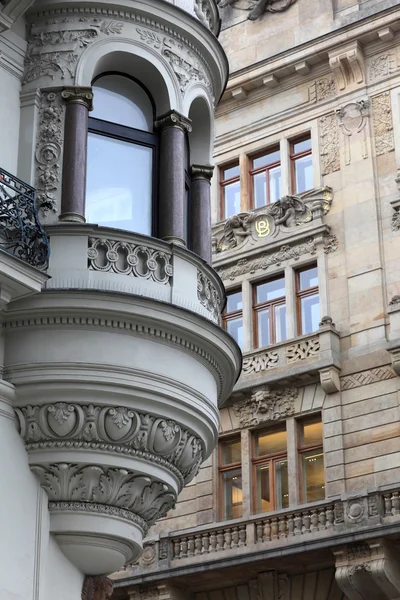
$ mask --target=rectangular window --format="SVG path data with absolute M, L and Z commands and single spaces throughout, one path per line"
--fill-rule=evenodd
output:
M 298 446 L 301 483 L 300 487 L 301 495 L 301 500 L 303 503 L 314 502 L 325 499 L 325 482 L 324 469 L 323 446 L 323 432 L 321 418 L 317 418 L 309 419 L 298 423 L 298 438 L 299 442 Z
M 293 141 L 290 144 L 290 156 L 292 179 L 292 190 L 294 194 L 298 194 L 304 192 L 313 188 L 312 150 L 311 139 L 310 133 L 308 135 Z
M 243 500 L 242 485 L 241 456 L 241 447 L 240 436 L 221 441 L 219 445 L 219 472 L 220 494 L 220 513 L 221 519 L 234 519 L 242 517 L 242 504 Z
M 277 201 L 281 196 L 281 167 L 280 152 L 279 147 L 270 150 L 257 157 L 251 159 L 251 168 L 250 173 L 252 185 L 252 208 L 258 208 Z
M 298 334 L 303 335 L 314 332 L 318 329 L 320 320 L 320 309 L 318 279 L 318 270 L 316 265 L 297 271 L 296 276 L 297 314 L 298 312 Z
M 289 503 L 288 482 L 287 449 L 287 434 L 284 426 L 277 428 L 272 428 L 260 432 L 256 432 L 253 437 L 253 467 L 254 509 L 256 513 L 267 512 L 288 507 Z
M 239 164 L 237 163 L 229 166 L 220 168 L 220 192 L 221 196 L 220 215 L 221 219 L 226 219 L 240 212 L 240 173 Z
M 279 277 L 272 280 L 258 284 L 253 287 L 253 313 L 254 343 L 255 347 L 262 347 L 286 340 L 286 311 L 285 288 L 285 277 Z
M 232 292 L 227 293 L 227 301 L 224 313 L 223 314 L 223 325 L 226 330 L 236 341 L 241 349 L 243 349 L 243 315 L 242 292 L 240 289 Z

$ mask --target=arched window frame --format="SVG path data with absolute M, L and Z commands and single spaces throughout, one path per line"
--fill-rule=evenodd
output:
M 152 174 L 151 225 L 151 236 L 157 237 L 158 233 L 158 204 L 157 200 L 158 196 L 159 150 L 159 136 L 155 133 L 137 129 L 93 117 L 89 114 L 88 125 L 88 134 L 92 133 L 152 148 L 153 152 Z M 116 71 L 107 71 L 101 73 L 94 78 L 92 82 L 92 87 L 101 78 L 112 75 L 117 75 L 129 79 L 141 87 L 148 97 L 151 103 L 153 111 L 153 124 L 155 120 L 156 110 L 154 100 L 145 86 L 135 78 L 122 72 Z

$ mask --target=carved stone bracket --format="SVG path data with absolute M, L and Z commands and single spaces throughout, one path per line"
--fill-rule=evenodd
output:
M 341 92 L 346 92 L 365 84 L 365 69 L 364 58 L 361 46 L 358 42 L 353 42 L 346 47 L 342 47 L 338 50 L 329 53 L 329 63 L 335 78 L 337 89 Z

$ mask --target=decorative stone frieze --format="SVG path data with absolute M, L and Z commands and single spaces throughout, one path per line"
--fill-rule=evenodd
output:
M 369 106 L 369 100 L 363 100 L 355 102 L 351 102 L 336 110 L 339 122 L 339 126 L 343 134 L 345 153 L 345 164 L 348 165 L 352 162 L 352 155 L 351 151 L 353 143 L 357 138 L 361 143 L 361 156 L 364 160 L 368 157 L 367 134 L 366 126 Z
M 36 196 L 38 209 L 45 215 L 48 211 L 57 212 L 57 194 L 60 183 L 60 169 L 62 157 L 63 137 L 64 115 L 65 109 L 59 92 L 44 92 L 41 96 L 39 115 L 39 123 L 35 156 L 36 166 L 36 188 L 37 192 Z
M 286 196 L 259 211 L 252 211 L 235 215 L 226 221 L 222 233 L 216 239 L 214 243 L 216 253 L 234 249 L 245 242 L 255 243 L 275 237 L 280 233 L 287 235 L 293 232 L 293 229 L 326 215 L 329 211 L 333 198 L 332 188 L 324 187 L 303 194 L 299 196 Z
M 378 156 L 390 152 L 394 150 L 394 138 L 390 94 L 389 90 L 377 96 L 372 97 L 371 101 L 374 132 L 374 136 L 376 155 Z
M 88 259 L 88 266 L 90 270 L 110 272 L 147 279 L 162 284 L 169 284 L 173 274 L 173 267 L 171 263 L 172 255 L 143 245 L 138 245 L 124 241 L 112 240 L 101 238 L 89 238 Z
M 368 73 L 370 81 L 373 82 L 382 79 L 391 75 L 397 70 L 396 59 L 394 52 L 385 52 L 385 53 L 370 59 L 368 65 Z
M 290 388 L 270 390 L 266 387 L 254 390 L 250 397 L 241 402 L 234 404 L 234 411 L 241 427 L 251 427 L 257 425 L 261 422 L 286 418 L 294 413 L 294 403 L 299 391 L 294 388 Z
M 396 374 L 390 366 L 386 364 L 386 366 L 379 367 L 345 376 L 341 377 L 341 388 L 343 391 L 385 380 L 396 377 Z
M 321 172 L 323 176 L 327 175 L 336 171 L 340 170 L 339 132 L 336 114 L 332 113 L 321 117 L 318 119 L 320 138 L 320 154 L 322 161 L 321 168 Z
M 250 20 L 255 20 L 262 16 L 266 12 L 272 13 L 283 12 L 290 8 L 298 0 L 257 0 L 253 1 L 249 0 L 244 7 L 242 2 L 240 8 L 249 11 L 248 18 Z M 227 6 L 234 6 L 237 0 L 223 0 L 219 1 L 219 8 L 224 8 Z
M 106 577 L 98 576 L 100 577 L 85 577 L 81 596 L 82 600 L 108 600 L 111 598 L 113 591 L 113 584 L 112 580 Z
M 309 96 L 310 102 L 318 102 L 326 100 L 332 98 L 336 95 L 336 84 L 334 79 L 331 75 L 317 80 L 309 87 Z
M 320 348 L 320 344 L 319 337 L 315 337 L 307 340 L 298 342 L 291 344 L 286 347 L 286 353 L 288 364 L 301 360 L 302 360 L 319 355 Z
M 214 285 L 204 273 L 199 270 L 197 272 L 197 290 L 198 298 L 201 304 L 213 315 L 215 319 L 218 319 L 221 313 L 221 303 L 219 295 Z

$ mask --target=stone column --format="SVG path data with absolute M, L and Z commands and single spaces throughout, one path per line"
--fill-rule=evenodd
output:
M 160 182 L 158 208 L 159 228 L 159 237 L 167 241 L 186 246 L 185 239 L 184 206 L 185 200 L 185 131 L 191 132 L 190 120 L 173 110 L 156 120 L 155 125 L 156 130 L 160 131 Z
M 62 182 L 61 212 L 59 221 L 85 222 L 85 204 L 86 182 L 87 156 L 88 116 L 88 112 L 93 109 L 93 96 L 92 89 L 88 87 L 83 88 L 67 87 L 60 93 L 66 104 L 64 135 L 64 146 Z
M 210 264 L 212 260 L 211 241 L 211 210 L 210 185 L 214 167 L 207 165 L 191 165 L 191 197 L 190 204 L 189 225 L 191 249 Z

